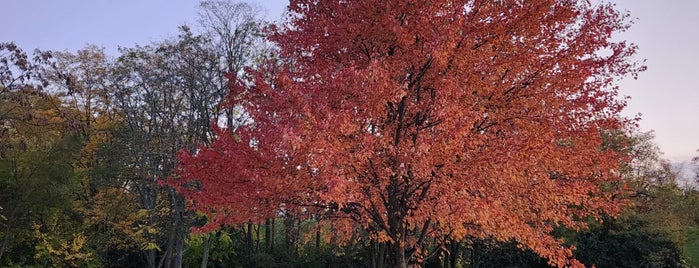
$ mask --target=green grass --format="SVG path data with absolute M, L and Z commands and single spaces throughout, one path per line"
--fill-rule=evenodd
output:
M 687 230 L 687 238 L 684 250 L 685 255 L 688 257 L 690 264 L 694 267 L 699 267 L 699 227 L 693 227 Z

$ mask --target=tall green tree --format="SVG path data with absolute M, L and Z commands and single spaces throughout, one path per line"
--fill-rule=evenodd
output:
M 192 151 L 200 144 L 209 144 L 215 136 L 214 127 L 223 121 L 229 126 L 240 124 L 235 120 L 244 120 L 232 108 L 222 105 L 229 90 L 227 86 L 229 74 L 224 63 L 225 56 L 219 51 L 213 50 L 209 36 L 193 34 L 188 27 L 182 26 L 176 38 L 147 46 L 124 49 L 115 64 L 113 73 L 115 88 L 110 97 L 122 121 L 120 141 L 127 146 L 127 155 L 123 164 L 133 168 L 129 185 L 138 198 L 141 207 L 151 213 L 146 225 L 164 224 L 157 227 L 164 233 L 150 234 L 163 253 L 160 263 L 167 267 L 181 267 L 185 239 L 189 223 L 185 222 L 186 211 L 184 198 L 171 188 L 159 186 L 159 181 L 174 177 L 173 169 L 176 163 L 175 154 L 182 149 Z M 155 248 L 149 248 L 147 256 L 149 266 L 156 266 Z M 156 212 L 166 210 L 167 214 L 158 216 Z M 158 217 L 168 217 L 168 220 L 159 221 Z M 237 59 L 232 61 L 242 65 Z
M 36 71 L 37 65 L 49 58 L 49 54 L 38 52 L 36 58 L 30 61 L 25 53 L 13 44 L 1 43 L 0 49 L 3 53 L 0 62 L 0 203 L 6 214 L 0 222 L 2 239 L 0 246 L 0 263 L 35 263 L 45 265 L 61 265 L 80 262 L 88 263 L 94 258 L 83 246 L 83 237 L 80 233 L 81 216 L 73 206 L 73 196 L 77 193 L 79 188 L 74 178 L 74 165 L 78 160 L 83 143 L 81 138 L 64 115 L 70 112 L 70 108 L 64 107 L 60 99 L 41 90 L 45 85 Z M 74 241 L 75 247 L 62 246 L 61 241 Z M 9 257 L 5 258 L 7 251 L 14 253 Z

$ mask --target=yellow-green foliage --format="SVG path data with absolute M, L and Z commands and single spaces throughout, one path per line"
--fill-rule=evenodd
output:
M 40 230 L 40 226 L 35 224 L 33 227 L 34 231 L 34 236 L 37 241 L 35 247 L 35 253 L 34 258 L 38 264 L 54 267 L 94 267 L 94 258 L 92 253 L 85 247 L 86 243 L 86 238 L 82 232 L 75 234 L 71 240 L 62 240 L 49 234 L 44 233 Z

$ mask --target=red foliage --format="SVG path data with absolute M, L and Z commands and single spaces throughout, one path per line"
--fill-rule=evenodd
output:
M 585 227 L 578 219 L 618 213 L 620 204 L 613 197 L 620 156 L 615 151 L 602 149 L 604 130 L 623 128 L 629 122 L 618 115 L 626 103 L 617 97 L 616 79 L 645 69 L 631 61 L 636 46 L 610 41 L 612 34 L 627 29 L 627 16 L 614 10 L 612 5 L 560 0 L 520 1 L 511 0 L 429 1 L 341 1 L 291 0 L 291 23 L 273 36 L 288 64 L 273 72 L 268 68 L 256 73 L 254 85 L 237 90 L 230 103 L 243 108 L 253 123 L 239 128 L 233 136 L 222 132 L 214 145 L 180 157 L 182 184 L 196 180 L 201 188 L 178 188 L 193 201 L 193 209 L 216 212 L 213 224 L 242 222 L 268 216 L 276 210 L 297 207 L 325 207 L 371 232 L 376 239 L 390 242 L 396 266 L 413 259 L 425 237 L 514 239 L 559 266 L 581 265 L 570 257 L 572 252 L 550 234 L 554 226 Z

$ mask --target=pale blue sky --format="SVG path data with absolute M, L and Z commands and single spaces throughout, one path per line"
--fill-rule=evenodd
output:
M 42 49 L 73 51 L 84 47 L 87 43 L 105 47 L 109 53 L 116 54 L 118 46 L 130 47 L 136 44 L 145 45 L 177 34 L 177 27 L 183 24 L 196 25 L 199 0 L 0 0 L 0 41 L 14 41 L 25 50 Z M 248 2 L 257 4 L 264 10 L 271 21 L 279 17 L 288 4 L 288 0 L 257 0 Z
M 656 134 L 656 141 L 665 153 L 665 157 L 674 161 L 683 161 L 699 155 L 696 151 L 699 147 L 699 66 L 699 14 L 699 0 L 617 0 L 618 8 L 630 11 L 632 15 L 638 19 L 629 31 L 620 36 L 639 45 L 638 58 L 647 60 L 648 70 L 640 75 L 638 80 L 627 79 L 620 84 L 623 94 L 632 96 L 626 111 L 627 115 L 642 113 L 641 130 L 654 130 Z
M 697 155 L 696 151 L 699 147 L 699 121 L 696 116 L 699 105 L 699 50 L 697 44 L 699 40 L 699 0 L 616 0 L 619 9 L 627 9 L 638 19 L 630 31 L 620 36 L 640 45 L 638 59 L 647 59 L 648 70 L 636 81 L 628 79 L 621 83 L 622 93 L 632 97 L 625 115 L 643 114 L 640 124 L 642 131 L 655 130 L 657 142 L 665 153 L 665 157 L 675 161 L 688 160 Z M 185 23 L 195 25 L 198 0 L 0 0 L 2 10 L 0 18 L 0 41 L 14 41 L 24 49 L 65 50 L 74 51 L 88 44 L 94 44 L 105 47 L 109 53 L 115 54 L 118 46 L 143 45 L 175 35 L 178 26 Z M 279 17 L 288 2 L 284 0 L 252 1 L 267 11 L 267 17 L 273 20 Z

